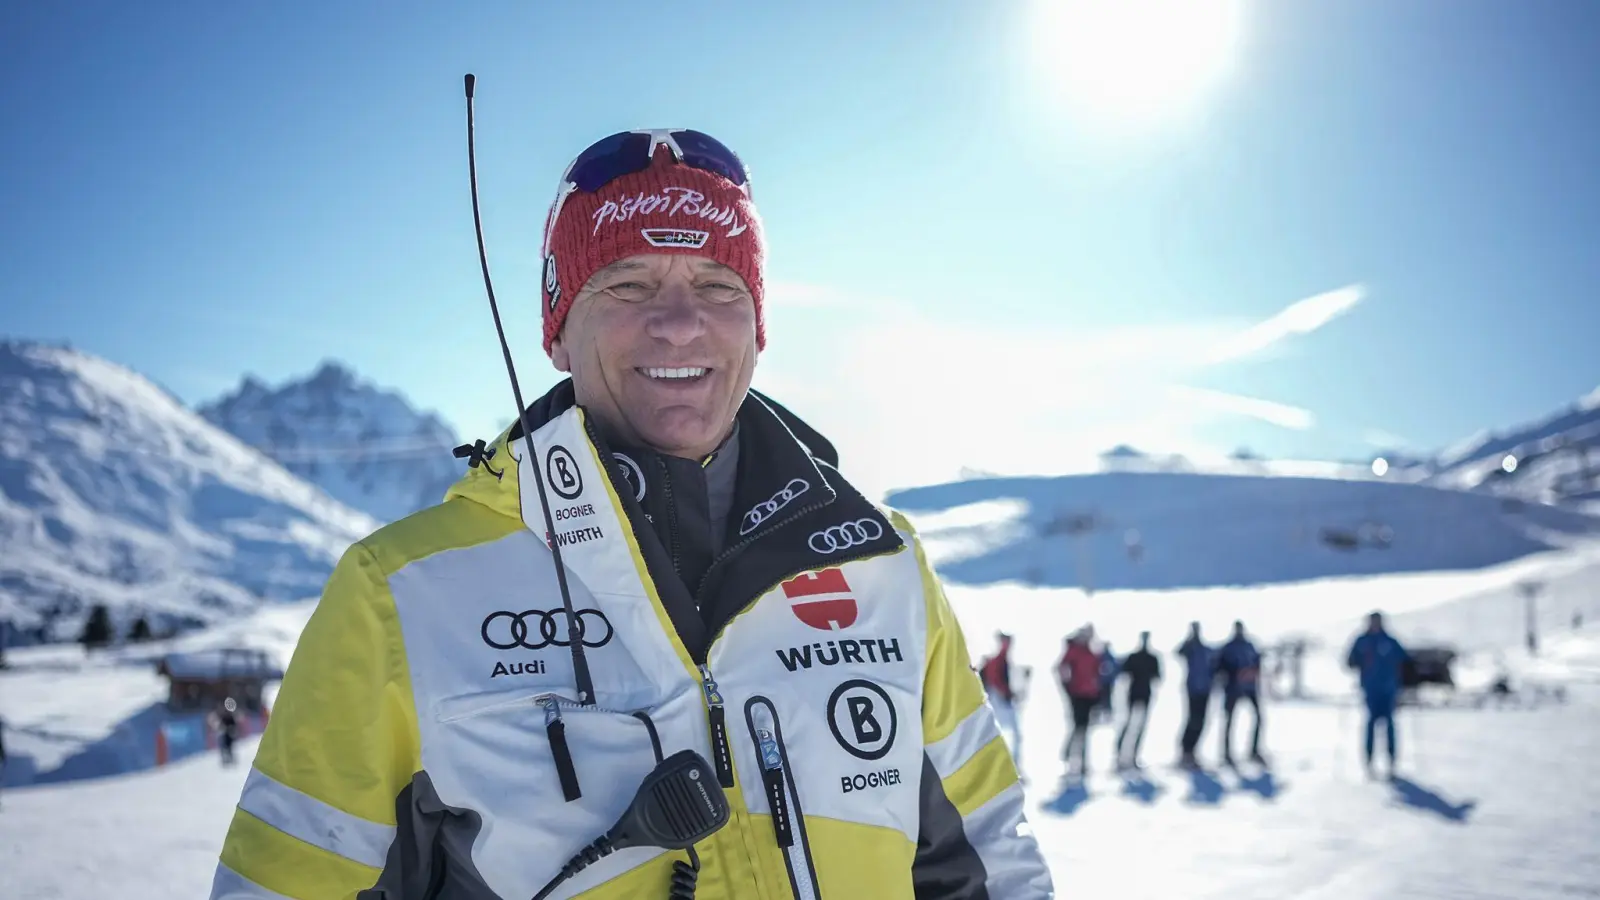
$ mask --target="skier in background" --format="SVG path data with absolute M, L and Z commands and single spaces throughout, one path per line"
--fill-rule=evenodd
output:
M 1264 766 L 1266 762 L 1260 751 L 1262 728 L 1262 717 L 1259 696 L 1260 653 L 1246 635 L 1243 623 L 1236 620 L 1232 637 L 1218 652 L 1218 669 L 1224 680 L 1224 704 L 1225 714 L 1222 737 L 1222 765 L 1233 766 L 1234 762 L 1231 752 L 1231 734 L 1235 708 L 1242 702 L 1248 702 L 1254 713 L 1254 725 L 1250 748 L 1250 760 Z
M 1119 671 L 1119 662 L 1108 640 L 1103 645 L 1099 656 L 1100 662 L 1100 699 L 1096 714 L 1102 721 L 1110 721 L 1114 719 L 1113 690 Z
M 1025 666 L 1019 668 L 1021 688 L 1012 680 L 1010 654 L 1012 646 L 1012 635 L 997 631 L 998 651 L 980 663 L 979 673 L 999 727 L 1008 733 L 1013 763 L 1021 769 L 1020 750 L 1022 741 L 1018 708 L 1026 692 L 1026 686 L 1031 670 Z
M 1142 740 L 1147 722 L 1153 683 L 1162 678 L 1159 658 L 1149 649 L 1150 632 L 1141 632 L 1139 646 L 1121 665 L 1121 674 L 1127 675 L 1127 717 L 1117 739 L 1116 750 L 1119 768 L 1142 769 L 1139 759 Z M 1131 730 L 1134 734 L 1130 756 L 1123 753 Z
M 1397 750 L 1393 717 L 1402 683 L 1402 670 L 1410 656 L 1403 646 L 1385 630 L 1382 613 L 1375 611 L 1369 615 L 1367 631 L 1355 639 L 1347 657 L 1347 666 L 1358 671 L 1367 710 L 1364 745 L 1366 770 L 1369 778 L 1376 777 L 1373 763 L 1376 727 L 1380 720 L 1385 722 L 1389 762 L 1389 777 L 1393 779 Z
M 1058 665 L 1058 677 L 1067 698 L 1072 718 L 1072 729 L 1063 751 L 1069 776 L 1076 774 L 1081 777 L 1088 775 L 1087 755 L 1089 731 L 1094 710 L 1100 699 L 1100 659 L 1091 647 L 1094 633 L 1093 625 L 1086 625 L 1067 639 L 1065 651 Z M 1078 766 L 1073 768 L 1073 756 L 1078 756 Z
M 218 743 L 221 760 L 224 765 L 231 765 L 234 761 L 234 746 L 238 733 L 235 699 L 228 697 L 215 714 L 213 723 L 218 733 Z
M 1182 755 L 1180 765 L 1191 770 L 1198 767 L 1195 755 L 1204 727 L 1215 678 L 1214 651 L 1203 642 L 1199 622 L 1192 622 L 1189 637 L 1176 649 L 1187 665 L 1186 690 L 1188 699 L 1185 725 L 1181 741 Z

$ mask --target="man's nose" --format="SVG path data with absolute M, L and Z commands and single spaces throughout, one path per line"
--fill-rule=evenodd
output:
M 663 285 L 654 299 L 652 312 L 647 325 L 647 332 L 650 336 L 680 346 L 688 344 L 705 333 L 705 319 L 699 298 L 695 294 L 691 284 L 673 279 Z

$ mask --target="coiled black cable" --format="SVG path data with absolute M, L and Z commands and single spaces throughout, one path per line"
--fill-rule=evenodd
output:
M 691 861 L 678 860 L 674 861 L 671 885 L 668 896 L 669 900 L 694 900 L 699 868 L 698 854 L 691 847 L 688 852 Z

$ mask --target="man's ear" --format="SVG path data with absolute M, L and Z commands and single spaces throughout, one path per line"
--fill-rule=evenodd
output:
M 570 374 L 571 370 L 570 354 L 565 346 L 562 339 L 559 337 L 552 342 L 551 353 L 551 359 L 555 369 L 561 372 Z

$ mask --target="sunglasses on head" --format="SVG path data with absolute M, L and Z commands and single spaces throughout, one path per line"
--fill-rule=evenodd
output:
M 588 147 L 573 160 L 562 180 L 585 192 L 597 191 L 616 178 L 646 169 L 661 146 L 669 148 L 680 163 L 720 176 L 742 187 L 748 187 L 748 176 L 742 161 L 730 148 L 703 132 L 686 129 L 654 129 L 620 132 L 601 139 Z
M 570 163 L 562 177 L 555 203 L 550 213 L 549 224 L 553 225 L 567 197 L 575 191 L 596 192 L 618 178 L 647 169 L 660 147 L 667 146 L 679 163 L 723 177 L 750 194 L 748 171 L 736 153 L 718 140 L 702 132 L 690 129 L 649 129 L 619 132 L 598 140 L 583 151 Z

